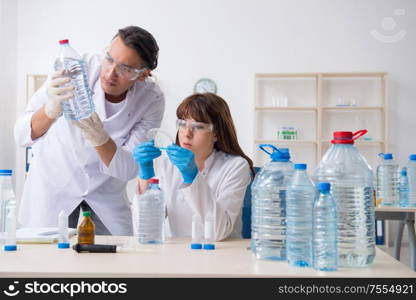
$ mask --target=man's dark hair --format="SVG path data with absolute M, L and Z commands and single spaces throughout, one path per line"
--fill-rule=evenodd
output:
M 154 70 L 157 66 L 158 62 L 158 58 L 159 48 L 155 39 L 149 32 L 144 29 L 137 26 L 129 26 L 118 30 L 118 32 L 113 39 L 118 36 L 124 41 L 125 45 L 135 50 L 139 55 L 149 69 Z

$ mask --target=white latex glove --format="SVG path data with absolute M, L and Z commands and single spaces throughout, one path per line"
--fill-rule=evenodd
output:
M 93 112 L 91 116 L 87 118 L 81 120 L 75 121 L 70 121 L 73 125 L 81 129 L 82 134 L 87 141 L 94 147 L 100 146 L 106 143 L 110 138 L 107 132 L 104 130 L 103 125 L 99 117 L 96 112 Z
M 71 84 L 70 86 L 64 84 L 70 83 L 70 79 L 68 77 L 64 77 L 63 74 L 64 70 L 60 70 L 52 74 L 50 83 L 47 89 L 48 100 L 44 107 L 45 114 L 51 119 L 55 119 L 59 118 L 62 114 L 62 102 L 72 98 L 74 96 L 72 92 L 74 88 Z

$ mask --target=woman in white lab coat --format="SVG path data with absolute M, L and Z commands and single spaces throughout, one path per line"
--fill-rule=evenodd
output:
M 176 143 L 168 146 L 166 152 L 167 156 L 161 156 L 161 150 L 155 147 L 153 141 L 135 146 L 134 157 L 139 167 L 140 181 L 139 192 L 143 191 L 146 185 L 144 180 L 154 177 L 153 160 L 160 156 L 156 161 L 157 174 L 161 188 L 164 192 L 170 231 L 173 237 L 190 237 L 192 217 L 196 213 L 203 219 L 209 212 L 213 213 L 215 225 L 216 240 L 222 240 L 228 237 L 241 237 L 242 222 L 241 215 L 243 202 L 246 189 L 251 180 L 253 172 L 253 165 L 251 159 L 245 155 L 238 143 L 235 127 L 227 104 L 220 96 L 210 93 L 192 95 L 184 100 L 177 109 L 177 130 Z

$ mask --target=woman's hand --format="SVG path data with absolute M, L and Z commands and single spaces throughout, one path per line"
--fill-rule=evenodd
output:
M 145 143 L 140 144 L 136 146 L 133 152 L 133 156 L 135 160 L 139 167 L 139 178 L 147 180 L 155 176 L 153 164 L 153 160 L 161 155 L 161 151 L 154 146 L 154 141 L 152 141 Z
M 170 160 L 179 170 L 184 180 L 184 183 L 191 184 L 197 175 L 198 169 L 195 162 L 194 153 L 187 149 L 181 147 L 175 144 L 167 146 L 167 153 Z

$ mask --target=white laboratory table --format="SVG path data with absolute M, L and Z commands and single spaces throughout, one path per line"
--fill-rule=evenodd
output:
M 416 277 L 416 273 L 381 250 L 377 248 L 376 257 L 372 266 L 363 268 L 342 268 L 335 272 L 319 272 L 309 268 L 301 268 L 291 267 L 285 262 L 257 260 L 248 249 L 249 241 L 241 239 L 218 242 L 216 250 L 190 250 L 188 239 L 169 239 L 162 245 L 154 245 L 137 246 L 136 238 L 132 237 L 108 236 L 97 236 L 95 242 L 103 244 L 119 244 L 126 243 L 138 247 L 133 252 L 117 253 L 78 253 L 71 249 L 58 249 L 56 244 L 18 244 L 19 250 L 15 252 L 0 252 L 0 277 L 101 277 L 231 277 L 235 278 L 244 277 L 262 277 L 285 278 L 310 277 L 347 277 L 351 278 L 398 277 Z M 76 236 L 70 242 L 76 243 Z

